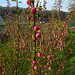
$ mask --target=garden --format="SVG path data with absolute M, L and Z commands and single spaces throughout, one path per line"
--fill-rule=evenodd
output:
M 5 31 L 4 32 L 0 31 L 0 75 L 75 75 L 75 27 L 74 29 L 75 23 L 74 17 L 75 15 L 75 7 L 72 7 L 68 10 L 70 11 L 65 14 L 66 15 L 61 14 L 64 12 L 61 12 L 62 5 L 61 4 L 61 0 L 57 0 L 57 4 L 55 4 L 55 5 L 51 11 L 52 12 L 49 12 L 45 9 L 47 9 L 46 4 L 47 4 L 46 0 L 43 0 L 43 6 L 41 5 L 41 1 L 39 0 L 27 0 L 26 2 L 28 6 L 27 8 L 23 10 L 19 9 L 18 4 L 18 0 L 13 0 L 11 1 L 16 1 L 16 6 L 14 11 L 16 11 L 13 14 L 11 7 L 10 9 L 10 4 L 9 0 L 5 0 L 7 1 L 7 16 L 5 21 L 3 22 L 7 25 L 3 26 L 1 24 L 0 29 L 5 27 Z M 70 25 L 74 24 L 73 27 Z M 72 4 L 74 6 L 75 6 L 75 3 L 74 5 Z

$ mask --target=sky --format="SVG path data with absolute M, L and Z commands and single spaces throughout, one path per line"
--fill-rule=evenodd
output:
M 69 0 L 62 0 L 62 9 L 60 10 L 67 12 L 68 12 Z M 51 10 L 53 5 L 54 5 L 55 0 L 45 0 L 47 1 L 46 8 L 47 6 L 47 10 Z M 17 0 L 22 2 L 23 3 L 19 3 L 19 7 L 27 8 L 28 6 L 26 2 L 28 0 Z M 7 6 L 7 1 L 5 0 L 0 0 L 0 6 Z M 16 6 L 16 2 L 15 2 L 11 0 L 9 0 L 11 5 L 12 6 Z M 41 4 L 43 4 L 43 0 L 39 0 L 41 1 Z

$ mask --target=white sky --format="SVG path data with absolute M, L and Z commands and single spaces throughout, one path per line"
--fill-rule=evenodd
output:
M 69 1 L 70 0 L 62 0 L 62 9 L 60 10 L 65 11 L 67 12 L 68 11 Z M 47 1 L 46 8 L 47 6 L 47 10 L 51 10 L 53 5 L 54 5 L 55 0 L 45 0 Z M 22 2 L 23 3 L 19 3 L 19 7 L 23 7 L 24 8 L 28 7 L 27 3 L 25 2 L 28 0 L 18 0 Z M 6 0 L 0 0 L 0 6 L 6 6 L 7 4 Z M 11 5 L 12 6 L 16 6 L 16 3 L 14 1 L 10 0 L 9 0 Z M 43 4 L 43 0 L 39 0 L 41 1 L 41 4 Z

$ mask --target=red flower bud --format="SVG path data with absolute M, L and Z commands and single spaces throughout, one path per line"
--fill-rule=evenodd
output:
M 36 8 L 34 6 L 31 10 L 32 13 L 35 13 L 36 12 Z
M 26 4 L 31 5 L 31 2 L 29 1 L 26 2 L 28 3 Z

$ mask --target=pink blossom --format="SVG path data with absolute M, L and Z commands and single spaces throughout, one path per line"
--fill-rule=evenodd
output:
M 65 68 L 63 67 L 62 67 L 63 69 Z
M 54 42 L 54 44 L 57 44 L 57 42 Z
M 61 42 L 61 40 L 58 41 Z
M 55 59 L 57 59 L 56 57 Z
M 61 20 L 58 21 L 61 22 Z
M 60 72 L 60 68 L 58 71 Z
M 29 16 L 26 17 L 27 21 L 29 21 Z
M 46 68 L 46 65 L 43 67 Z
M 45 58 L 45 56 L 42 57 Z
M 56 27 L 59 28 L 59 26 Z
M 46 71 L 45 74 L 46 75 L 47 75 Z
M 54 61 L 55 63 L 55 60 Z
M 58 14 L 57 14 L 58 16 L 60 15 Z
M 28 58 L 28 61 L 30 61 L 30 58 Z
M 43 73 L 43 70 L 40 72 Z
M 66 56 L 69 57 L 69 55 Z
M 37 27 L 36 25 L 34 28 L 34 31 L 38 31 L 39 29 L 38 25 Z
M 2 73 L 5 74 L 5 72 Z
M 37 38 L 41 37 L 41 33 L 37 33 L 36 35 L 36 39 Z
M 61 37 L 60 40 L 62 39 Z
M 59 34 L 59 32 L 56 33 Z
M 47 59 L 50 60 L 50 56 L 48 54 Z
M 50 48 L 50 53 L 52 51 Z
M 58 37 L 57 35 L 56 38 Z
M 31 75 L 29 72 L 28 75 Z
M 31 10 L 32 13 L 35 13 L 36 12 L 36 8 L 34 6 Z
M 13 46 L 14 45 L 10 46 L 13 47 Z
M 33 64 L 37 64 L 37 61 L 33 60 Z
M 16 70 L 13 72 L 18 72 Z
M 46 64 L 49 65 L 49 63 Z
M 57 64 L 59 63 L 58 61 Z
M 49 70 L 52 70 L 51 66 L 50 68 L 49 66 Z
M 63 70 L 62 71 L 63 73 Z
M 31 5 L 31 2 L 28 0 L 27 3 L 29 5 Z
M 57 70 L 57 75 L 59 73 Z
M 38 67 L 36 66 L 33 67 L 35 68 L 33 69 L 38 70 Z
M 41 57 L 42 54 L 41 53 L 37 53 L 39 58 L 40 57 Z

